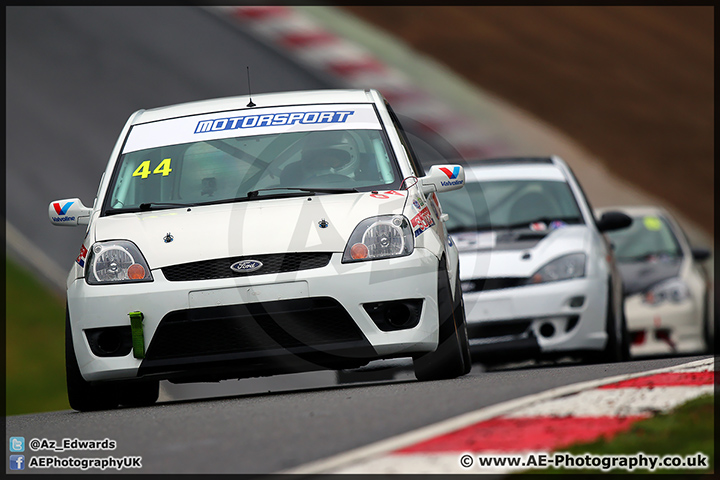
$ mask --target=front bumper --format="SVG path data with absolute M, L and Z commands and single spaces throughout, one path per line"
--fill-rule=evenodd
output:
M 437 258 L 426 249 L 418 248 L 408 257 L 347 264 L 341 264 L 342 253 L 335 253 L 326 267 L 284 273 L 195 281 L 168 281 L 160 269 L 152 270 L 154 282 L 119 285 L 88 285 L 81 277 L 68 287 L 68 303 L 74 346 L 81 373 L 87 381 L 122 380 L 143 376 L 174 379 L 189 378 L 193 381 L 203 379 L 239 378 L 332 367 L 327 355 L 343 364 L 342 357 L 350 364 L 377 359 L 407 356 L 435 350 L 438 341 Z M 299 302 L 305 318 L 311 318 L 315 303 L 327 300 L 337 304 L 336 313 L 345 313 L 358 332 L 357 338 L 342 342 L 321 341 L 322 345 L 294 345 L 291 349 L 281 348 L 288 343 L 277 338 L 252 351 L 232 352 L 224 345 L 215 356 L 206 348 L 199 353 L 189 348 L 185 356 L 175 342 L 187 341 L 190 346 L 213 341 L 211 337 L 220 333 L 219 345 L 227 338 L 227 329 L 220 332 L 212 326 L 221 317 L 231 318 L 222 328 L 231 328 L 240 339 L 244 334 L 245 322 L 257 317 L 258 306 L 268 305 L 271 318 L 282 313 L 271 309 Z M 129 312 L 142 311 L 145 352 L 149 355 L 162 350 L 153 342 L 160 326 L 180 320 L 189 330 L 181 337 L 165 338 L 165 356 L 156 356 L 156 360 L 135 358 L 132 353 L 116 357 L 97 356 L 92 351 L 84 330 L 130 325 Z M 363 304 L 397 299 L 423 299 L 419 322 L 413 328 L 384 332 L 373 321 Z M 290 336 L 296 339 L 320 332 L 323 328 L 315 328 L 315 333 L 297 332 Z M 268 329 L 261 326 L 259 335 L 267 335 Z M 293 322 L 291 316 L 282 322 Z
M 706 348 L 703 331 L 703 317 L 702 306 L 697 304 L 691 297 L 678 303 L 668 302 L 653 306 L 642 302 L 642 295 L 634 295 L 625 298 L 625 307 L 628 329 L 632 343 L 631 348 L 631 355 L 638 356 L 704 352 Z
M 466 311 L 472 353 L 505 354 L 518 350 L 544 353 L 603 349 L 607 340 L 605 326 L 607 302 L 607 283 L 599 279 L 585 277 L 549 283 L 467 293 L 463 295 Z M 582 305 L 577 306 L 582 297 Z

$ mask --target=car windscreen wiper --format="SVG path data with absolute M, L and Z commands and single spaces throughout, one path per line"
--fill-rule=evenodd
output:
M 541 223 L 549 224 L 554 221 L 561 221 L 568 224 L 581 224 L 582 222 L 579 217 L 542 217 L 529 221 L 519 222 L 514 224 L 493 226 L 493 230 L 511 230 L 523 228 L 529 228 L 530 224 L 536 223 L 543 222 Z
M 492 230 L 492 226 L 486 225 L 459 225 L 448 229 L 448 233 L 457 233 L 472 232 L 476 232 Z
M 150 202 L 146 203 L 141 203 L 138 207 L 140 211 L 147 211 L 151 210 L 155 207 L 190 207 L 198 205 L 196 204 L 181 203 L 163 202 Z
M 268 191 L 285 190 L 297 191 L 313 193 L 356 193 L 359 191 L 354 188 L 310 188 L 288 187 L 274 187 L 270 188 L 265 188 L 247 192 L 247 198 L 253 198 L 258 196 L 260 192 Z
M 134 213 L 148 211 L 152 210 L 156 207 L 168 207 L 173 208 L 192 207 L 200 205 L 196 203 L 182 203 L 150 202 L 148 203 L 143 203 L 136 207 L 127 207 L 110 209 L 104 211 L 103 215 L 113 215 L 127 213 Z

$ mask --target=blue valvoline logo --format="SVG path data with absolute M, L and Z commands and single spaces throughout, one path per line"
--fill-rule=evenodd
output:
M 262 262 L 255 260 L 243 260 L 234 263 L 230 267 L 230 269 L 237 273 L 250 273 L 258 270 L 264 266 Z

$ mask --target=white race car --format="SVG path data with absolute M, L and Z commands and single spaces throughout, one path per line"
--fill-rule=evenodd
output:
M 453 378 L 467 373 L 471 366 L 458 273 L 458 255 L 447 234 L 435 193 L 462 188 L 465 174 L 459 165 L 435 165 L 425 175 L 388 103 L 374 90 L 328 90 L 232 97 L 137 111 L 128 120 L 111 155 L 92 207 L 86 207 L 77 197 L 50 202 L 49 217 L 54 225 L 88 225 L 85 239 L 67 280 L 66 360 L 69 401 L 74 410 L 89 410 L 155 403 L 161 378 L 176 382 L 211 381 L 323 369 L 354 368 L 378 359 L 412 356 L 417 379 Z
M 627 320 L 631 341 L 631 352 L 632 356 L 667 354 L 712 352 L 714 333 L 714 298 L 712 284 L 707 267 L 702 263 L 710 257 L 710 252 L 707 248 L 691 247 L 687 237 L 676 220 L 664 208 L 652 206 L 613 207 L 628 214 L 635 219 L 631 228 L 609 234 L 623 279 Z
M 631 220 L 626 214 L 611 211 L 597 221 L 576 178 L 563 160 L 553 157 L 507 158 L 479 160 L 466 169 L 466 186 L 462 191 L 439 194 L 445 213 L 450 215 L 446 225 L 460 253 L 460 271 L 472 354 L 486 364 L 510 360 L 556 358 L 566 356 L 580 357 L 592 361 L 620 361 L 627 358 L 629 346 L 623 312 L 621 279 L 603 232 L 628 226 Z

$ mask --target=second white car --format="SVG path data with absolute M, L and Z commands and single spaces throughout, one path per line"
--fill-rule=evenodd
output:
M 445 212 L 450 216 L 446 224 L 459 251 L 461 284 L 465 303 L 471 349 L 474 356 L 485 362 L 530 358 L 554 358 L 571 355 L 594 361 L 620 361 L 627 358 L 629 345 L 623 309 L 621 279 L 604 232 L 627 227 L 632 221 L 626 214 L 610 211 L 597 221 L 577 179 L 563 160 L 554 156 L 547 157 L 486 159 L 478 161 L 466 168 L 466 187 L 462 191 L 439 194 Z

